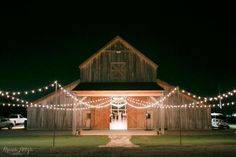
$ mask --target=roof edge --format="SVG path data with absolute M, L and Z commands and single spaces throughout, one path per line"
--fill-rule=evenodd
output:
M 174 87 L 176 86 L 171 85 L 166 82 L 159 79 L 158 80 L 157 78 L 156 83 L 164 89 L 167 90 L 172 90 L 177 87 Z M 193 101 L 200 101 L 196 98 L 190 97 L 190 96 L 184 93 L 179 92 L 179 94 L 186 98 L 187 99 Z M 209 104 L 204 102 L 203 104 L 207 105 Z
M 53 92 L 49 93 L 49 94 L 42 97 L 34 101 L 33 103 L 38 103 L 45 100 L 46 99 L 47 99 L 56 95 L 64 91 L 60 90 L 57 90 L 59 91 L 57 93 Z M 80 83 L 80 79 L 79 79 L 77 80 L 76 80 L 72 82 L 71 83 L 64 86 L 63 88 L 67 90 L 72 87 L 74 88 Z
M 133 50 L 136 54 L 143 58 L 148 62 L 155 68 L 159 67 L 158 66 L 157 64 L 143 54 L 133 46 L 126 41 L 124 39 L 117 35 L 117 36 L 110 41 L 104 46 L 91 56 L 79 65 L 79 68 L 81 68 L 85 66 L 88 62 L 96 57 L 102 53 L 103 51 L 104 50 L 112 44 L 116 42 L 116 41 L 120 41 L 122 43 L 126 46 Z

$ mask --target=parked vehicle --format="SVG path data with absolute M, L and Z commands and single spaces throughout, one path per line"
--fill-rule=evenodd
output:
M 27 120 L 27 118 L 25 118 L 20 114 L 11 114 L 9 117 L 10 121 L 16 125 L 19 124 L 25 124 Z
M 14 123 L 9 120 L 9 119 L 4 117 L 0 117 L 0 131 L 1 129 L 1 128 L 5 128 L 6 126 L 10 131 L 14 125 Z
M 230 128 L 228 123 L 224 122 L 222 119 L 212 118 L 212 128 L 215 129 L 220 129 L 225 128 L 229 129 Z
M 212 117 L 211 122 L 213 130 L 214 129 L 221 129 L 225 128 L 229 129 L 230 128 L 228 122 L 227 124 L 225 120 L 227 120 L 225 115 L 221 113 L 217 113 L 213 112 L 215 113 L 211 113 L 211 119 Z

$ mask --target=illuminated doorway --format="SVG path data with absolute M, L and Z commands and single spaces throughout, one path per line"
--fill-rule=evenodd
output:
M 127 130 L 127 112 L 126 103 L 124 101 L 118 100 L 118 102 L 117 104 L 117 99 L 114 98 L 116 102 L 113 101 L 111 104 L 110 115 L 110 130 Z

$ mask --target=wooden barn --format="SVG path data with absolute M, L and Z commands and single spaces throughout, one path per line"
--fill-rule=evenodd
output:
M 163 81 L 157 79 L 157 71 L 158 65 L 144 55 L 119 36 L 117 36 L 92 56 L 80 65 L 80 79 L 75 81 L 68 85 L 62 88 L 59 86 L 58 90 L 34 102 L 36 105 L 28 107 L 28 129 L 43 130 L 51 130 L 55 124 L 56 129 L 61 130 L 67 130 L 72 129 L 74 132 L 78 129 L 95 129 L 116 130 L 147 129 L 176 130 L 180 128 L 187 130 L 202 130 L 211 128 L 211 109 L 206 107 L 185 107 L 199 100 L 179 91 L 176 87 L 170 85 Z

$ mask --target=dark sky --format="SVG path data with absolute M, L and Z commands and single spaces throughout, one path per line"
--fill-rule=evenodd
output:
M 116 1 L 109 4 L 89 2 L 87 4 L 73 3 L 50 3 L 43 4 L 18 2 L 17 4 L 12 2 L 1 4 L 0 15 L 1 24 L 0 35 L 0 90 L 25 90 L 47 84 L 56 79 L 63 84 L 69 83 L 79 78 L 79 71 L 78 66 L 85 60 L 117 35 L 119 35 L 159 65 L 157 73 L 157 77 L 171 84 L 176 85 L 196 94 L 204 96 L 211 96 L 218 93 L 218 84 L 223 92 L 236 87 L 235 42 L 235 23 L 234 9 L 232 4 L 219 3 L 215 2 L 209 3 L 190 3 L 186 2 L 147 4 L 135 2 L 130 3 L 120 1 Z

